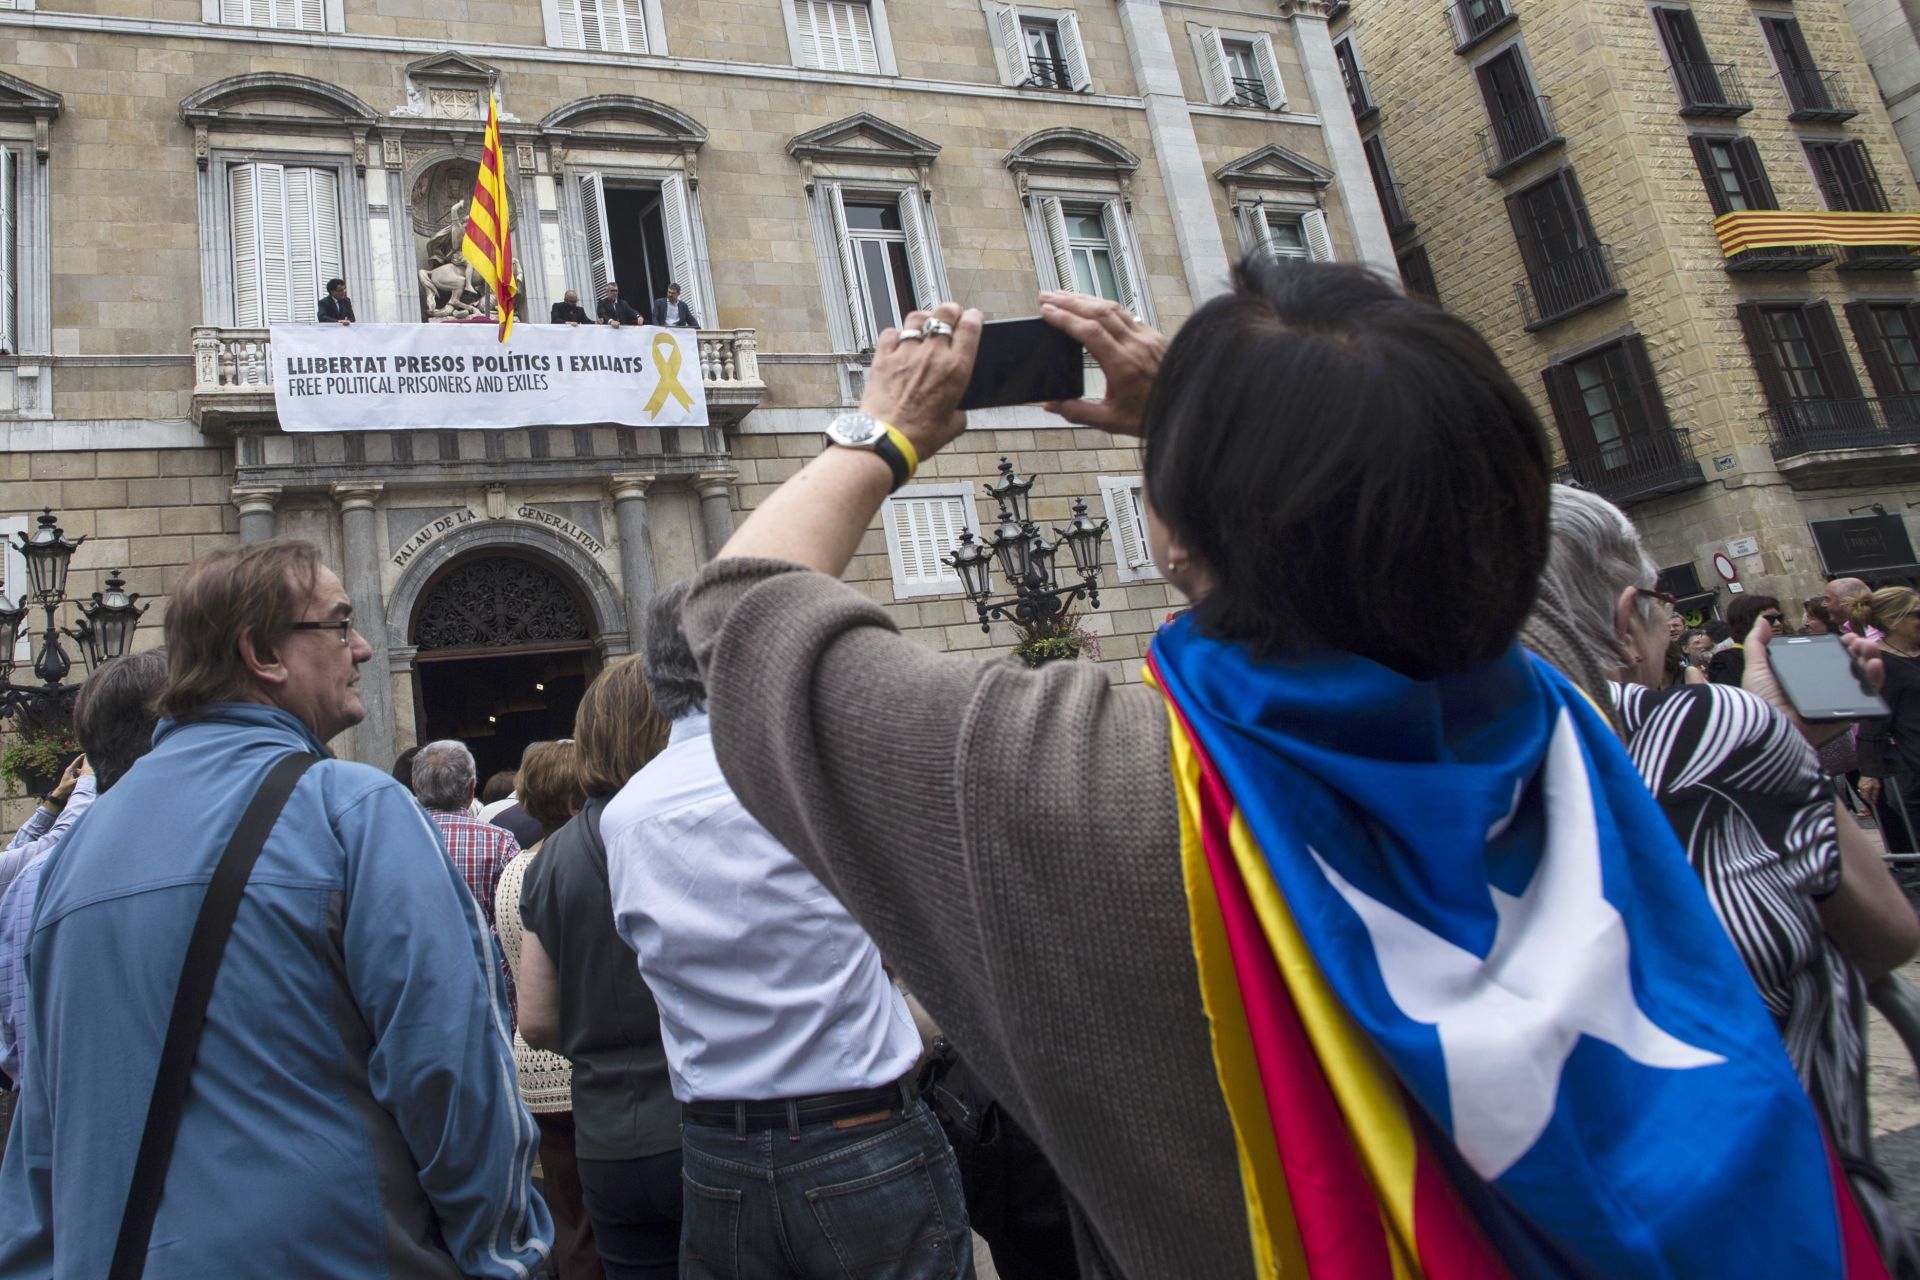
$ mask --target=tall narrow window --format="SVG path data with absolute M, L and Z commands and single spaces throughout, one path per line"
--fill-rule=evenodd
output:
M 1674 431 L 1644 340 L 1636 335 L 1549 367 L 1543 374 L 1571 474 L 1579 483 L 1615 501 L 1626 501 L 1697 486 L 1704 481 L 1684 432 Z
M 971 484 L 919 484 L 905 486 L 892 495 L 882 510 L 883 528 L 891 567 L 894 593 L 897 599 L 962 593 L 962 584 L 957 573 L 945 560 L 963 531 L 978 528 Z
M 1250 203 L 1241 205 L 1238 211 L 1242 224 L 1242 250 L 1263 249 L 1275 259 L 1329 261 L 1334 257 L 1328 224 L 1324 211 L 1317 209 L 1304 210 L 1270 207 Z
M 558 0 L 562 46 L 587 50 L 643 54 L 650 51 L 643 0 Z
M 231 165 L 228 172 L 234 291 L 234 323 L 240 327 L 258 327 L 292 321 L 312 321 L 326 280 L 342 275 L 341 209 L 334 170 L 261 163 Z
M 1839 121 L 1852 118 L 1857 112 L 1846 98 L 1835 76 L 1822 72 L 1816 63 L 1797 20 L 1793 18 L 1768 16 L 1760 20 L 1773 54 L 1791 109 L 1788 118 L 1798 121 Z
M 1508 199 L 1509 211 L 1528 276 L 1528 288 L 1523 297 L 1530 297 L 1537 312 L 1528 322 L 1537 326 L 1570 314 L 1615 294 L 1610 265 L 1603 249 L 1598 243 L 1572 171 L 1564 168 L 1550 178 Z
M 1389 232 L 1397 234 L 1411 229 L 1414 224 L 1406 208 L 1400 185 L 1394 180 L 1381 135 L 1377 132 L 1366 137 L 1363 142 L 1363 148 Z
M 823 182 L 818 191 L 838 249 L 839 281 L 856 349 L 871 349 L 882 330 L 899 325 L 906 314 L 934 300 L 939 290 L 930 235 L 918 191 L 912 187 L 903 191 L 864 193 Z
M 1099 476 L 1098 481 L 1113 543 L 1114 577 L 1124 582 L 1156 578 L 1160 575 L 1151 558 L 1148 541 L 1142 478 L 1135 476 Z
M 220 11 L 222 25 L 263 27 L 315 31 L 326 30 L 323 0 L 221 0 Z
M 1428 253 L 1423 246 L 1414 246 L 1397 256 L 1397 260 L 1401 276 L 1408 293 L 1438 302 L 1438 293 Z
M 1071 11 L 1022 9 L 1011 5 L 992 5 L 988 9 L 1003 83 L 1014 86 L 1027 85 L 1042 88 L 1078 91 L 1089 89 L 1092 83 L 1076 14 Z
M 1043 286 L 1083 292 L 1118 302 L 1134 313 L 1145 314 L 1146 299 L 1140 287 L 1125 210 L 1118 198 L 1090 200 L 1041 195 L 1035 199 L 1050 272 L 1042 267 Z
M 1357 119 L 1364 119 L 1376 111 L 1378 106 L 1372 99 L 1368 80 L 1358 63 L 1351 39 L 1344 39 L 1334 44 L 1334 50 L 1350 105 Z
M 1248 34 L 1224 32 L 1216 28 L 1203 28 L 1196 32 L 1202 77 L 1209 101 L 1219 104 L 1282 111 L 1287 104 L 1271 37 L 1262 33 Z
M 697 260 L 694 220 L 686 179 L 675 173 L 657 181 L 611 178 L 597 172 L 580 175 L 579 188 L 589 285 L 596 300 L 609 280 L 617 282 L 620 297 L 646 316 L 653 300 L 664 296 L 669 283 L 678 283 L 683 300 L 703 325 L 713 321 Z
M 1655 21 L 1667 50 L 1681 101 L 1682 114 L 1734 116 L 1750 110 L 1733 67 L 1712 64 L 1692 10 L 1683 8 L 1661 7 L 1654 10 Z
M 799 66 L 844 71 L 879 72 L 880 66 L 869 5 L 863 0 L 788 0 L 792 4 L 798 34 Z
M 1911 303 L 1855 303 L 1846 304 L 1845 311 L 1884 414 L 1890 424 L 1910 427 L 1920 422 L 1920 313 L 1920 308 Z
M 1889 208 L 1887 198 L 1863 141 L 1853 139 L 1834 142 L 1807 142 L 1803 144 L 1828 208 L 1835 211 L 1882 212 Z
M 18 155 L 10 149 L 0 146 L 0 354 L 16 354 L 18 349 L 17 262 L 19 183 Z
M 1751 139 L 1740 137 L 1712 137 L 1695 135 L 1691 140 L 1697 163 L 1707 186 L 1710 201 L 1716 214 L 1754 210 L 1773 210 L 1778 206 L 1757 150 Z
M 1547 119 L 1543 101 L 1537 93 L 1517 45 L 1504 50 L 1480 66 L 1477 73 L 1490 122 L 1490 131 L 1493 144 L 1489 158 L 1499 165 L 1510 165 L 1558 140 Z
M 1803 305 L 1742 305 L 1736 309 L 1764 392 L 1771 408 L 1768 416 L 1775 434 L 1776 457 L 1781 447 L 1845 446 L 1872 443 L 1877 429 L 1867 404 L 1861 400 L 1858 381 L 1828 303 L 1822 302 Z

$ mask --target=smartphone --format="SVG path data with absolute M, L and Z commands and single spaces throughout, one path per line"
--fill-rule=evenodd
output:
M 1891 715 L 1889 706 L 1875 693 L 1859 665 L 1847 651 L 1840 637 L 1829 635 L 1773 638 L 1767 649 L 1768 660 L 1782 690 L 1802 719 L 1812 723 L 1886 718 Z
M 1081 343 L 1037 317 L 987 322 L 983 325 L 973 372 L 958 407 L 962 410 L 1081 398 L 1084 393 L 1084 350 Z

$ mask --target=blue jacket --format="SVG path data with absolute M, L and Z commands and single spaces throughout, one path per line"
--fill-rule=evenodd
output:
M 218 1276 L 397 1277 L 527 1277 L 551 1249 L 552 1223 L 530 1180 L 538 1133 L 516 1090 L 508 1012 L 484 917 L 414 798 L 382 771 L 326 758 L 301 778 L 255 866 L 225 951 L 149 1252 L 147 1280 Z M 218 856 L 272 762 L 292 751 L 327 753 L 294 716 L 263 704 L 220 704 L 205 721 L 160 723 L 153 750 L 78 822 L 45 868 L 28 951 L 32 1052 L 0 1175 L 0 1278 L 106 1275 L 187 940 Z

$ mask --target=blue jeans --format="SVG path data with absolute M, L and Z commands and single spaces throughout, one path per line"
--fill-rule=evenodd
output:
M 820 1122 L 737 1133 L 734 1129 L 690 1124 L 683 1126 L 683 1220 L 680 1257 L 682 1280 L 974 1280 L 971 1238 L 957 1167 L 949 1143 L 923 1103 L 916 1099 L 896 1114 L 848 1129 Z

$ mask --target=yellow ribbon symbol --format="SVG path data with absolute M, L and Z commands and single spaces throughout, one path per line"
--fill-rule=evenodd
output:
M 656 417 L 670 394 L 686 409 L 693 409 L 693 400 L 677 377 L 683 362 L 683 356 L 680 344 L 671 334 L 659 333 L 653 339 L 651 348 L 654 366 L 660 380 L 653 395 L 645 407 L 645 411 L 650 417 Z

